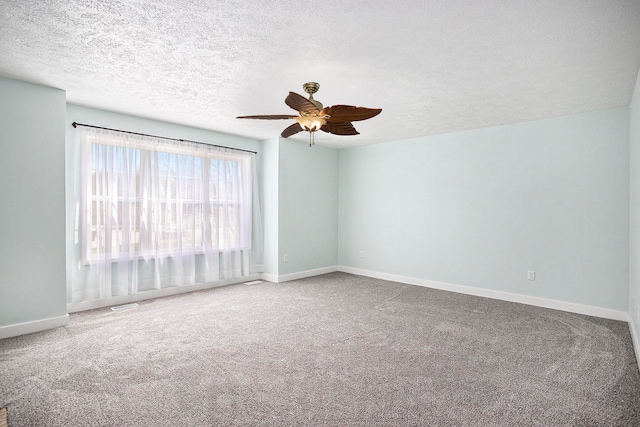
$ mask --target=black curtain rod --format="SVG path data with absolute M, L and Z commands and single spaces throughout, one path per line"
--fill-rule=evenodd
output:
M 255 151 L 247 150 L 231 147 L 213 144 L 206 143 L 197 141 L 188 140 L 166 137 L 141 133 L 134 132 L 117 129 L 103 127 L 73 122 L 72 125 L 75 129 L 78 125 L 79 126 L 89 127 L 99 129 L 114 131 L 143 136 L 159 138 L 169 140 L 199 144 L 215 147 L 257 154 Z

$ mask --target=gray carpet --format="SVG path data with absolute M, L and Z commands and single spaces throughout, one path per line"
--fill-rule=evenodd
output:
M 446 426 L 640 426 L 640 377 L 626 323 L 395 283 L 340 273 L 330 274 L 281 284 L 237 285 L 141 302 L 140 307 L 120 312 L 103 309 L 74 314 L 68 327 L 0 341 L 0 407 L 8 406 L 10 426 L 211 426 L 215 425 Z

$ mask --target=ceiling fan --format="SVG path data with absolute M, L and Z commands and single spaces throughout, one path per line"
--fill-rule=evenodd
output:
M 369 119 L 379 114 L 383 110 L 345 105 L 335 105 L 324 109 L 322 104 L 313 98 L 313 94 L 317 92 L 320 85 L 314 82 L 303 83 L 303 89 L 309 94 L 308 98 L 291 91 L 284 101 L 288 106 L 299 112 L 299 115 L 263 115 L 239 116 L 238 119 L 262 119 L 266 120 L 295 119 L 295 123 L 285 129 L 281 134 L 284 139 L 305 130 L 310 133 L 310 148 L 314 143 L 314 133 L 318 130 L 338 135 L 358 135 L 359 133 L 350 122 Z

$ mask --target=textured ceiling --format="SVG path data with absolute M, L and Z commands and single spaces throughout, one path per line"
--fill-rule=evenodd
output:
M 629 105 L 640 64 L 640 0 L 566 0 L 506 1 L 502 0 L 364 1 L 221 0 L 108 0 L 2 0 L 0 7 L 0 75 L 64 89 L 69 102 L 261 139 L 274 138 L 292 122 L 236 120 L 237 115 L 294 113 L 283 102 L 289 90 L 304 94 L 301 84 L 312 80 L 322 85 L 315 97 L 326 105 L 347 104 L 384 109 L 378 117 L 355 124 L 361 136 L 336 136 L 321 132 L 316 135 L 317 144 L 344 147 L 403 139 L 625 106 Z M 302 132 L 297 139 L 306 140 L 308 135 Z

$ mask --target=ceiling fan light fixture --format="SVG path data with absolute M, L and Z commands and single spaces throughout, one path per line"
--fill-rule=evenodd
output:
M 321 103 L 313 99 L 313 94 L 318 90 L 320 85 L 314 81 L 303 84 L 304 89 L 309 95 L 308 99 L 291 91 L 285 100 L 285 104 L 298 112 L 299 116 L 289 115 L 264 115 L 238 116 L 239 119 L 258 119 L 269 120 L 292 119 L 297 121 L 282 131 L 281 137 L 286 138 L 306 130 L 310 135 L 310 146 L 314 146 L 314 133 L 319 130 L 336 135 L 359 135 L 351 122 L 369 119 L 379 114 L 382 110 L 341 104 L 330 107 L 324 108 Z
M 326 124 L 326 120 L 325 116 L 320 116 L 313 114 L 303 114 L 300 116 L 295 118 L 295 119 L 304 131 L 314 132 L 318 130 Z

